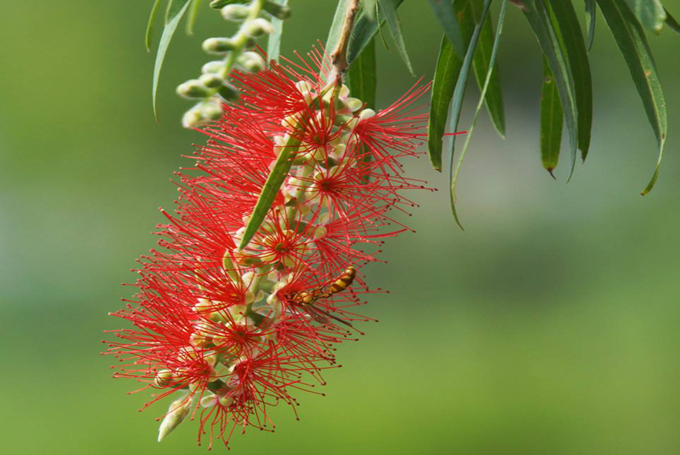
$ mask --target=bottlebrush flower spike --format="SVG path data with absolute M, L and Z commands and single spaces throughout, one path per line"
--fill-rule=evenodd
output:
M 195 165 L 179 173 L 179 195 L 175 216 L 164 212 L 169 222 L 159 227 L 160 248 L 141 258 L 136 298 L 113 315 L 129 320 L 135 328 L 113 331 L 118 340 L 109 343 L 107 352 L 119 358 L 117 377 L 134 377 L 154 393 L 148 405 L 171 395 L 174 399 L 160 426 L 159 441 L 186 419 L 200 420 L 198 440 L 207 433 L 211 445 L 215 437 L 227 444 L 234 430 L 245 431 L 248 426 L 274 431 L 267 409 L 280 403 L 289 404 L 297 417 L 295 390 L 313 391 L 314 384 L 324 384 L 323 369 L 335 367 L 334 345 L 362 334 L 355 324 L 370 320 L 354 311 L 372 291 L 365 284 L 360 268 L 374 259 L 385 239 L 408 229 L 390 217 L 391 210 L 407 211 L 414 204 L 403 197 L 401 191 L 423 188 L 422 182 L 403 177 L 399 159 L 416 155 L 426 117 L 413 105 L 428 87 L 415 87 L 390 107 L 377 113 L 350 96 L 346 85 L 324 84 L 320 68 L 321 55 L 313 52 L 310 63 L 278 65 L 257 74 L 236 73 L 232 80 L 243 95 L 237 103 L 223 106 L 224 117 L 203 129 L 209 140 L 193 157 Z M 259 230 L 244 249 L 236 248 L 277 155 L 294 143 L 292 168 Z

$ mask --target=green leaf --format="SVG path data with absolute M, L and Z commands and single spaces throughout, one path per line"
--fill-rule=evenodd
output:
M 353 29 L 352 39 L 349 44 L 348 53 L 348 63 L 351 64 L 361 53 L 378 31 L 385 21 L 382 17 L 373 21 L 363 10 L 355 22 Z M 340 9 L 342 3 L 345 3 L 345 9 L 347 0 L 340 0 L 329 36 L 329 42 L 334 25 L 338 20 L 338 15 L 337 11 L 345 11 Z M 395 9 L 399 7 L 403 2 L 403 0 L 381 0 L 384 2 L 390 2 L 394 4 Z M 327 41 L 326 48 L 327 52 L 330 52 L 329 47 Z M 335 42 L 337 44 L 337 37 Z M 339 29 L 337 33 L 339 34 Z
M 494 126 L 501 137 L 505 138 L 505 126 L 504 109 L 498 62 L 496 62 L 485 98 L 485 105 Z M 473 61 L 473 67 L 478 87 L 482 89 L 489 66 L 490 57 L 494 42 L 494 35 L 491 17 L 488 17 L 483 24 L 476 52 Z M 475 26 L 479 21 L 482 8 L 482 0 L 469 0 L 467 1 L 454 3 L 456 15 L 459 19 L 461 32 L 465 43 L 469 42 Z
M 380 0 L 363 0 L 362 3 L 362 9 L 370 20 L 375 20 L 376 16 L 375 14 L 377 9 L 377 5 Z
M 658 177 L 660 166 L 662 160 L 667 133 L 667 113 L 665 100 L 651 51 L 648 44 L 641 26 L 626 3 L 622 0 L 598 0 L 598 3 L 608 25 L 624 57 L 638 92 L 641 98 L 649 121 L 657 139 L 659 147 L 659 154 L 657 164 L 652 178 L 647 186 L 642 192 L 643 196 L 651 191 Z
M 680 33 L 680 25 L 667 9 L 665 9 L 666 17 L 666 22 L 669 27 L 673 30 L 678 33 Z
M 282 39 L 283 23 L 284 21 L 275 17 L 272 17 L 271 21 L 274 31 L 270 36 L 269 34 L 267 54 L 269 60 L 279 61 L 280 51 L 281 37 Z M 288 0 L 272 0 L 276 3 L 284 6 L 288 4 Z
M 375 38 L 373 38 L 350 67 L 348 73 L 348 83 L 351 95 L 363 101 L 368 108 L 375 109 L 376 105 L 376 94 L 377 88 L 376 69 Z M 362 144 L 362 154 L 364 162 L 370 162 L 372 155 L 368 151 L 366 146 Z M 365 180 L 369 180 L 367 176 Z
M 411 75 L 415 75 L 407 52 L 405 43 L 401 28 L 401 24 L 397 12 L 397 6 L 390 0 L 379 0 L 379 6 L 380 10 L 384 16 L 390 30 L 391 35 L 395 43 L 398 53 L 406 65 Z
M 185 0 L 181 8 L 177 2 L 171 2 L 168 6 L 168 20 L 164 28 L 159 45 L 154 66 L 152 89 L 152 104 L 156 120 L 158 121 L 157 102 L 157 89 L 164 60 L 170 43 L 175 33 L 180 22 L 192 0 Z
M 573 79 L 578 120 L 578 147 L 581 151 L 581 157 L 585 161 L 589 150 L 591 135 L 593 110 L 591 73 L 587 51 L 585 43 L 573 4 L 569 1 L 553 1 L 548 3 L 553 25 L 557 33 L 564 52 L 567 58 L 568 65 Z
M 588 40 L 587 48 L 589 52 L 592 47 L 594 40 L 595 29 L 596 21 L 596 0 L 585 0 L 585 4 L 587 16 Z
M 443 138 L 445 131 L 449 105 L 453 95 L 454 90 L 462 65 L 462 60 L 455 52 L 451 43 L 444 34 L 441 43 L 431 90 L 430 113 L 428 123 L 428 152 L 431 163 L 435 170 L 441 171 L 442 165 Z
M 202 0 L 192 0 L 192 3 L 189 12 L 188 18 L 186 24 L 186 31 L 187 35 L 193 35 L 194 28 Z
M 558 91 L 548 62 L 543 56 L 543 81 L 540 104 L 540 141 L 541 157 L 543 166 L 550 174 L 554 178 L 553 170 L 557 167 L 561 145 L 563 122 L 563 113 Z
M 145 36 L 145 46 L 148 52 L 150 52 L 153 35 L 154 25 L 155 20 L 157 16 L 159 10 L 160 4 L 162 0 L 155 0 L 150 13 L 147 25 Z
M 657 34 L 660 33 L 666 18 L 666 14 L 663 6 L 660 0 L 625 0 L 635 16 L 644 27 L 647 28 Z
M 491 83 L 493 73 L 495 69 L 496 56 L 507 8 L 507 0 L 503 0 L 499 14 L 498 27 L 495 35 L 494 42 L 490 57 L 488 68 L 481 91 L 480 96 L 464 145 L 452 176 L 450 190 L 451 202 L 451 206 L 455 221 L 462 230 L 463 228 L 455 208 L 456 196 L 455 191 L 459 174 L 471 140 L 480 111 Z M 487 16 L 491 0 L 484 2 L 484 8 L 479 22 L 473 33 L 466 57 L 468 60 L 470 51 L 474 53 L 473 44 L 476 38 L 480 33 Z M 453 150 L 450 158 L 453 160 Z M 454 92 L 454 103 L 456 96 Z M 465 60 L 463 64 L 465 67 Z
M 376 69 L 375 38 L 369 42 L 369 45 L 365 47 L 363 51 L 350 67 L 348 73 L 350 95 L 363 101 L 370 109 L 375 109 L 376 103 L 376 92 L 377 88 Z
M 548 62 L 556 84 L 563 110 L 569 138 L 569 146 L 571 153 L 571 164 L 569 180 L 573 174 L 576 158 L 576 153 L 578 145 L 578 116 L 576 104 L 576 97 L 574 83 L 567 59 L 559 35 L 552 22 L 548 8 L 543 0 L 527 0 L 523 10 L 543 52 Z
M 466 47 L 454 9 L 450 0 L 428 0 L 434 13 L 444 32 L 451 42 L 459 55 L 464 55 Z
M 492 0 L 484 0 L 484 5 L 480 20 L 476 25 L 471 36 L 461 67 L 454 89 L 449 114 L 449 131 L 455 132 L 458 128 L 465 92 L 475 52 L 476 51 L 483 24 L 487 16 Z M 451 195 L 452 208 L 456 217 L 455 210 L 455 193 L 454 189 L 455 185 L 453 171 L 453 161 L 455 149 L 456 136 L 451 137 L 449 148 L 449 163 L 451 186 L 452 190 Z
M 168 24 L 177 14 L 185 5 L 185 3 L 189 3 L 193 0 L 169 0 L 167 5 L 165 19 L 165 25 L 167 26 Z
M 291 168 L 297 150 L 301 142 L 300 139 L 293 135 L 281 150 L 273 167 L 262 189 L 247 225 L 238 249 L 243 249 L 248 244 L 259 228 L 267 214 Z

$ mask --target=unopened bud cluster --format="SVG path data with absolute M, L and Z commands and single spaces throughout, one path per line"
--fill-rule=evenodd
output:
M 248 4 L 239 3 L 239 0 L 213 0 L 210 5 L 219 10 L 226 21 L 241 23 L 237 33 L 231 37 L 215 37 L 206 39 L 201 46 L 206 53 L 222 58 L 206 63 L 202 68 L 202 73 L 200 77 L 186 81 L 177 87 L 177 93 L 184 98 L 197 101 L 195 105 L 183 115 L 182 123 L 185 128 L 193 128 L 203 125 L 220 118 L 223 112 L 222 103 L 235 100 L 238 96 L 238 90 L 229 83 L 229 77 L 233 69 L 237 68 L 246 72 L 257 73 L 266 67 L 266 63 L 261 54 L 252 50 L 258 37 L 271 34 L 274 30 L 270 20 L 273 17 L 284 20 L 290 16 L 290 8 L 270 0 L 253 0 Z

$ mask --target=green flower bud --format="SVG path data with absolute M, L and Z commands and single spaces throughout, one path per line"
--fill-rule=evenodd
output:
M 223 395 L 218 400 L 221 406 L 226 407 L 230 406 L 233 402 L 234 401 L 232 397 L 228 395 Z
M 223 112 L 221 104 L 216 98 L 212 98 L 199 104 L 199 108 L 203 118 L 207 120 L 217 120 L 221 117 Z
M 267 1 L 263 6 L 263 9 L 270 14 L 275 17 L 282 20 L 288 19 L 291 15 L 291 8 L 285 5 L 281 5 L 271 1 Z
M 326 227 L 324 226 L 318 226 L 314 231 L 313 236 L 315 240 L 317 240 L 326 236 L 328 231 Z
M 171 370 L 165 369 L 157 372 L 154 381 L 154 386 L 161 388 L 166 387 L 172 383 L 173 378 L 173 374 Z
M 178 426 L 186 417 L 190 412 L 192 404 L 192 400 L 185 396 L 171 403 L 167 414 L 160 425 L 158 439 L 159 443 Z
M 209 95 L 210 93 L 206 86 L 202 84 L 201 80 L 193 79 L 183 83 L 177 87 L 177 93 L 181 96 L 188 99 L 198 99 L 203 98 Z
M 216 74 L 212 73 L 207 73 L 209 74 L 204 74 L 197 79 L 206 87 L 211 88 L 217 88 L 221 86 L 223 82 L 222 78 Z
M 182 121 L 182 125 L 186 128 L 194 128 L 200 126 L 204 121 L 203 117 L 201 113 L 196 106 L 188 111 L 183 115 Z
M 351 98 L 347 98 L 346 103 L 347 107 L 353 112 L 357 111 L 358 110 L 363 106 L 363 102 L 359 99 L 349 97 Z
M 222 85 L 218 90 L 218 94 L 223 100 L 227 102 L 234 101 L 239 98 L 238 91 L 234 87 L 227 85 Z
M 235 46 L 232 39 L 228 38 L 208 38 L 203 42 L 202 47 L 205 52 L 209 53 L 218 54 L 222 54 L 232 50 Z
M 247 23 L 244 27 L 244 33 L 249 36 L 253 37 L 257 37 L 265 34 L 269 34 L 273 33 L 274 29 L 270 22 L 265 19 L 261 18 L 257 18 Z
M 360 120 L 364 120 L 372 117 L 376 115 L 376 112 L 368 107 L 360 112 L 359 117 Z
M 241 21 L 247 18 L 249 14 L 250 10 L 247 6 L 243 5 L 236 4 L 226 5 L 223 9 L 222 7 L 221 13 L 224 19 L 230 21 Z
M 261 55 L 255 52 L 245 52 L 238 60 L 239 64 L 245 69 L 250 72 L 256 73 L 263 70 L 265 68 L 266 64 L 264 60 Z
M 220 60 L 216 61 L 212 61 L 207 63 L 203 65 L 202 69 L 202 73 L 206 74 L 213 73 L 219 73 L 224 67 L 224 61 Z

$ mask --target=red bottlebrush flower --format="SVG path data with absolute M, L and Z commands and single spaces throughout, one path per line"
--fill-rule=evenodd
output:
M 422 188 L 422 183 L 403 176 L 399 159 L 415 155 L 425 118 L 413 105 L 427 87 L 414 88 L 389 108 L 376 113 L 351 96 L 345 85 L 325 84 L 318 70 L 305 63 L 296 65 L 276 66 L 256 74 L 234 74 L 234 82 L 243 94 L 239 102 L 224 106 L 222 119 L 202 129 L 209 141 L 193 158 L 195 165 L 179 173 L 179 196 L 175 216 L 164 212 L 169 222 L 159 227 L 161 249 L 141 258 L 136 298 L 115 315 L 130 321 L 135 328 L 116 331 L 107 351 L 120 359 L 118 377 L 134 377 L 156 392 L 149 404 L 172 394 L 174 399 L 160 426 L 160 440 L 187 417 L 200 419 L 199 442 L 203 433 L 228 443 L 233 432 L 251 427 L 273 429 L 266 411 L 280 402 L 296 407 L 293 391 L 310 390 L 314 383 L 325 384 L 321 372 L 336 365 L 333 346 L 360 334 L 355 323 L 370 320 L 354 312 L 364 294 L 375 292 L 366 286 L 359 269 L 374 260 L 385 238 L 407 230 L 389 216 L 392 209 L 405 211 L 414 204 L 404 198 L 401 191 Z M 276 158 L 284 150 L 292 153 L 293 165 L 262 225 L 243 251 L 238 249 L 251 213 Z M 318 65 L 319 54 L 311 56 Z

